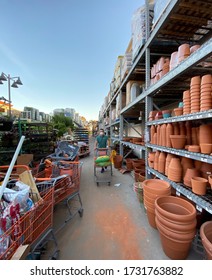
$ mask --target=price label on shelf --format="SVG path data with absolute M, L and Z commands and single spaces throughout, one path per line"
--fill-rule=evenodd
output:
M 176 191 L 176 195 L 179 196 L 181 195 L 179 191 Z
M 207 162 L 206 163 L 209 161 L 205 158 L 201 158 L 202 163 L 203 162 Z
M 196 209 L 200 212 L 202 212 L 202 207 L 198 205 L 196 205 Z

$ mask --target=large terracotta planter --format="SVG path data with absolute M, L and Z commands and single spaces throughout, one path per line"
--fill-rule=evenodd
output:
M 170 196 L 162 196 L 164 197 L 160 197 L 155 200 L 155 207 L 158 212 L 166 218 L 171 220 L 174 221 L 182 223 L 188 223 L 196 219 L 196 210 L 194 206 L 189 202 L 185 200 L 178 197 Z
M 189 253 L 191 247 L 192 241 L 192 239 L 187 241 L 178 240 L 174 239 L 167 235 L 166 235 L 163 227 L 158 221 L 156 217 L 156 225 L 158 230 L 160 234 L 160 238 L 162 246 L 164 252 L 170 259 L 177 260 L 182 260 L 186 259 Z
M 212 260 L 212 221 L 208 221 L 204 223 L 203 223 L 200 228 L 200 235 L 203 245 L 204 248 L 206 252 L 207 258 L 208 260 Z

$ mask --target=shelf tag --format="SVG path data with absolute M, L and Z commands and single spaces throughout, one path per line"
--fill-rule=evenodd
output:
M 180 196 L 180 192 L 178 191 L 176 191 L 176 195 L 179 196 Z
M 209 161 L 205 158 L 201 158 L 202 163 L 203 162 L 207 162 L 206 163 Z
M 202 212 L 202 207 L 201 207 L 198 205 L 196 205 L 196 209 L 201 212 Z

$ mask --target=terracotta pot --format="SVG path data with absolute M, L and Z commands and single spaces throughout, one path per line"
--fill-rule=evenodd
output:
M 174 52 L 171 54 L 170 65 L 170 70 L 171 70 L 177 66 L 178 62 L 178 52 Z
M 158 218 L 158 216 L 155 217 L 157 227 L 158 225 L 160 226 L 159 229 L 161 231 L 167 236 L 177 241 L 191 241 L 194 237 L 196 233 L 196 228 L 193 229 L 187 232 L 183 232 L 179 230 L 176 230 L 176 231 L 171 228 L 165 226 Z M 161 220 L 163 220 L 162 218 Z
M 166 227 L 173 231 L 180 232 L 190 232 L 196 229 L 197 222 L 196 218 L 194 221 L 187 223 L 175 223 L 175 222 L 171 220 L 166 218 L 162 215 L 155 209 L 155 215 L 160 223 Z
M 199 138 L 200 144 L 205 143 L 211 144 L 212 142 L 212 132 L 211 134 L 212 129 L 212 125 L 210 124 L 202 124 L 204 125 L 200 125 L 199 130 Z
M 186 136 L 184 135 L 170 135 L 171 143 L 173 148 L 178 149 L 184 149 L 186 142 Z
M 212 144 L 202 144 L 204 143 L 200 144 L 200 147 L 201 153 L 207 154 L 211 154 L 212 152 Z
M 173 154 L 167 154 L 166 158 L 165 171 L 165 175 L 168 176 L 168 170 L 171 159 L 175 157 Z
M 174 111 L 175 116 L 179 116 L 183 114 L 183 108 L 181 107 L 179 108 L 175 108 Z
M 132 159 L 128 158 L 125 159 L 126 163 L 127 170 L 133 170 L 133 168 Z
M 199 76 L 195 76 L 191 78 L 191 83 L 190 84 L 191 86 L 196 85 L 200 85 L 201 81 L 201 77 Z
M 171 187 L 169 183 L 163 180 L 157 179 L 148 179 L 144 181 L 143 180 L 142 184 L 144 191 L 145 193 L 145 191 L 149 193 L 161 195 L 168 194 L 166 193 L 171 191 Z
M 212 84 L 212 75 L 211 74 L 207 74 L 207 75 L 202 76 L 201 82 L 201 86 L 203 84 Z
M 201 174 L 201 178 L 202 177 L 206 179 L 208 179 L 208 176 L 211 175 L 212 175 L 212 165 L 208 163 L 202 162 L 201 165 L 200 170 Z
M 162 111 L 158 111 L 156 115 L 155 116 L 155 120 L 158 120 L 163 118 L 163 116 Z
M 198 169 L 194 168 L 188 168 L 185 173 L 185 175 L 183 181 L 185 185 L 191 188 L 192 187 L 191 183 L 191 179 L 192 177 L 196 177 L 200 176 L 200 171 Z
M 191 180 L 192 192 L 199 195 L 205 195 L 206 193 L 206 192 L 208 181 L 207 179 L 200 177 L 192 177 Z
M 157 145 L 160 145 L 160 135 L 161 125 L 158 125 L 157 128 Z
M 209 175 L 208 178 L 209 183 L 211 186 L 211 190 L 212 188 L 212 175 Z
M 166 129 L 166 147 L 172 147 L 170 136 L 171 135 L 173 135 L 174 131 L 173 125 L 170 123 L 168 123 Z
M 154 133 L 153 139 L 153 143 L 151 143 L 157 145 L 157 133 Z
M 150 161 L 154 161 L 155 156 L 155 152 L 149 152 L 148 155 L 148 157 Z
M 146 179 L 143 172 L 140 172 L 138 178 L 138 182 L 142 182 Z
M 162 124 L 161 126 L 160 133 L 160 145 L 162 146 L 166 146 L 166 124 Z
M 201 45 L 192 45 L 194 46 L 190 47 L 190 54 L 191 54 L 201 47 Z
M 147 208 L 147 212 L 146 210 L 148 221 L 150 225 L 151 226 L 156 229 L 157 229 L 157 226 L 155 220 L 155 214 L 151 212 L 151 210 Z
M 182 178 L 182 166 L 180 162 L 180 159 L 178 158 L 172 158 L 169 165 L 168 170 L 168 178 L 173 181 L 176 182 L 180 182 Z
M 159 172 L 163 174 L 165 174 L 165 168 L 166 158 L 166 154 L 165 152 L 161 152 L 158 159 L 158 172 Z
M 167 236 L 160 231 L 160 226 L 156 227 L 158 228 L 160 234 L 160 238 L 162 246 L 164 252 L 170 259 L 177 260 L 182 260 L 186 259 L 189 253 L 191 246 L 192 241 L 186 242 L 188 241 L 177 241 Z
M 174 135 L 180 135 L 180 132 L 179 123 L 173 123 L 174 133 Z
M 155 155 L 154 164 L 154 169 L 157 170 L 158 170 L 158 161 L 160 153 L 159 151 L 156 151 Z
M 185 172 L 186 174 L 187 169 L 192 168 L 194 168 L 194 163 L 192 159 L 184 157 L 182 157 L 181 162 L 181 164 L 183 168 L 183 179 L 185 175 Z
M 200 152 L 200 146 L 198 145 L 189 145 L 188 150 L 189 152 L 193 152 L 198 153 Z
M 194 206 L 189 202 L 181 198 L 172 196 L 165 196 L 161 197 L 158 197 L 155 201 L 155 208 L 160 214 L 161 215 L 168 219 L 182 223 L 188 223 L 193 221 L 196 217 L 196 210 Z
M 204 223 L 203 223 L 200 228 L 200 235 L 204 249 L 205 249 L 207 257 L 208 260 L 212 260 L 212 221 L 208 221 Z
M 157 144 L 155 143 L 154 142 L 154 135 L 156 131 L 156 129 L 154 125 L 152 125 L 150 129 L 150 143 L 153 144 Z

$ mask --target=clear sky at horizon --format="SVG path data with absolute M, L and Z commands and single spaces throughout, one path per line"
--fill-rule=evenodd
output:
M 105 97 L 108 93 L 114 70 L 117 57 L 125 52 L 131 37 L 131 24 L 132 16 L 136 9 L 143 5 L 144 0 L 60 0 L 0 0 L 1 5 L 0 14 L 1 37 L 0 42 L 0 72 L 14 76 L 19 76 L 24 84 L 17 89 L 11 88 L 11 99 L 15 108 L 22 110 L 24 106 L 32 106 L 46 113 L 50 113 L 57 108 L 73 108 L 88 120 L 93 119 L 98 119 L 98 114 Z M 0 95 L 8 99 L 7 83 L 4 81 L 4 85 L 0 85 Z

